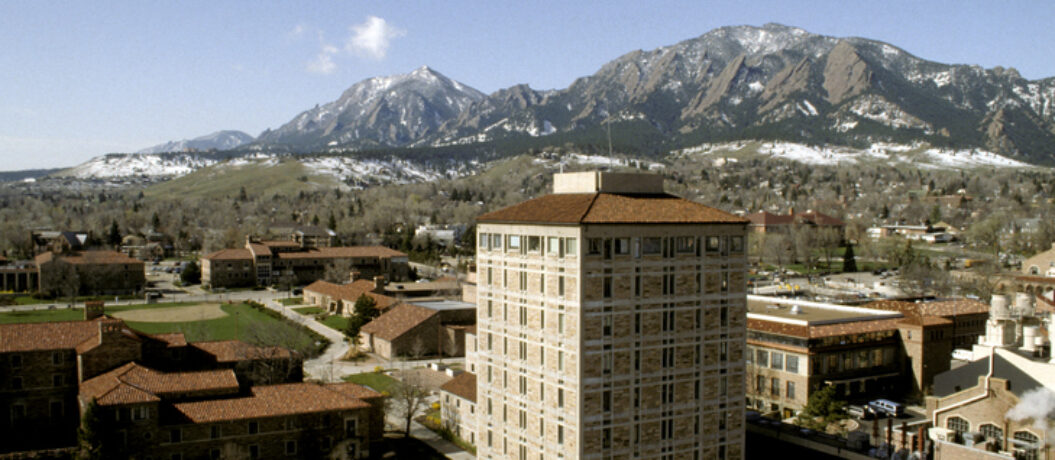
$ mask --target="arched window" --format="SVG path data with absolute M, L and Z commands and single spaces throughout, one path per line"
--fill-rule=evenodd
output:
M 949 429 L 955 431 L 959 434 L 970 431 L 970 423 L 966 420 L 958 416 L 954 416 L 947 419 L 946 426 Z
M 979 427 L 980 433 L 988 439 L 991 440 L 997 441 L 1001 443 L 1003 442 L 1003 430 L 996 425 L 992 424 L 984 424 Z
M 1028 431 L 1018 431 L 1014 433 L 1014 449 L 1016 453 L 1016 458 L 1020 460 L 1037 460 L 1038 456 L 1037 453 L 1039 444 L 1039 437 Z
M 1031 275 L 1039 275 L 1039 267 L 1035 266 L 1031 266 L 1029 271 Z

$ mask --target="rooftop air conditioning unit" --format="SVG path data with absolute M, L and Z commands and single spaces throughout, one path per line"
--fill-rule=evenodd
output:
M 928 432 L 930 439 L 936 441 L 952 442 L 955 437 L 955 432 L 951 430 L 945 428 L 939 427 L 931 427 Z

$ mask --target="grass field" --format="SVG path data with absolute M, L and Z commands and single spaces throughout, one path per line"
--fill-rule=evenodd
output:
M 303 297 L 293 297 L 295 298 L 278 299 L 278 302 L 286 306 L 299 305 L 303 305 Z
M 315 339 L 291 324 L 273 317 L 244 303 L 236 304 L 224 304 L 219 307 L 227 316 L 199 321 L 159 322 L 125 321 L 129 326 L 139 331 L 150 334 L 176 332 L 184 332 L 188 341 L 223 340 L 238 339 L 256 343 L 261 336 L 281 337 L 283 341 L 292 339 L 299 345 L 311 345 Z M 0 324 L 7 323 L 70 321 L 83 319 L 83 309 L 57 309 L 32 311 L 0 313 Z M 171 308 L 199 306 L 197 302 L 187 303 L 151 304 L 106 307 L 105 311 L 109 314 L 132 310 Z
M 292 310 L 300 314 L 310 316 L 326 312 L 322 308 L 318 307 L 300 307 L 298 308 L 292 308 Z
M 348 375 L 342 378 L 345 381 L 367 386 L 379 392 L 387 392 L 391 394 L 394 386 L 397 382 L 395 379 L 384 374 L 370 372 L 372 373 L 364 373 Z
M 343 333 L 346 329 L 350 318 L 339 315 L 330 315 L 322 320 L 321 323 L 329 327 Z

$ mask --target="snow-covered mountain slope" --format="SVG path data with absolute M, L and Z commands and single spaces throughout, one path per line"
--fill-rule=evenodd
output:
M 257 140 L 258 145 L 283 145 L 298 151 L 318 151 L 328 147 L 366 148 L 380 146 L 403 146 L 429 135 L 443 123 L 457 116 L 471 104 L 485 97 L 479 91 L 453 80 L 427 67 L 422 67 L 407 74 L 372 78 L 357 83 L 343 93 L 337 100 L 303 112 L 281 127 L 263 132 Z
M 172 141 L 147 148 L 135 153 L 146 153 L 144 154 L 157 153 L 196 151 L 219 150 L 229 150 L 243 145 L 253 141 L 253 137 L 241 131 L 225 130 L 188 140 Z
M 806 164 L 832 166 L 870 163 L 903 164 L 930 169 L 1021 168 L 1032 168 L 1032 165 L 979 149 L 949 149 L 937 148 L 924 144 L 907 145 L 876 143 L 865 149 L 831 146 L 816 146 L 787 142 L 762 142 L 751 141 L 711 144 L 704 144 L 671 152 L 671 157 L 711 157 L 717 165 L 732 161 L 737 161 L 747 157 L 758 156 L 782 159 Z
M 216 163 L 216 159 L 206 156 L 190 153 L 183 154 L 110 154 L 96 157 L 80 165 L 55 173 L 54 176 L 81 179 L 96 179 L 144 178 L 161 179 L 181 176 Z

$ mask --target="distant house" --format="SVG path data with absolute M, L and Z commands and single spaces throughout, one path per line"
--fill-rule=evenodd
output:
M 749 231 L 756 233 L 790 232 L 793 226 L 798 225 L 810 226 L 820 229 L 835 229 L 842 236 L 845 230 L 845 222 L 831 216 L 811 210 L 797 214 L 794 209 L 790 209 L 788 214 L 784 215 L 770 213 L 765 211 L 749 214 L 745 216 L 750 222 L 748 226 Z
M 78 251 L 86 248 L 89 240 L 91 239 L 91 233 L 86 231 L 63 231 L 41 230 L 34 230 L 30 232 L 30 241 L 35 255 L 45 252 L 53 252 L 60 253 L 68 251 Z
M 303 293 L 304 303 L 319 306 L 331 314 L 348 316 L 354 313 L 354 305 L 361 296 L 365 295 L 375 300 L 375 308 L 383 312 L 399 302 L 396 298 L 379 293 L 384 286 L 383 277 L 378 277 L 373 280 L 357 280 L 347 284 L 337 284 L 321 280 L 313 283 L 304 288 Z

